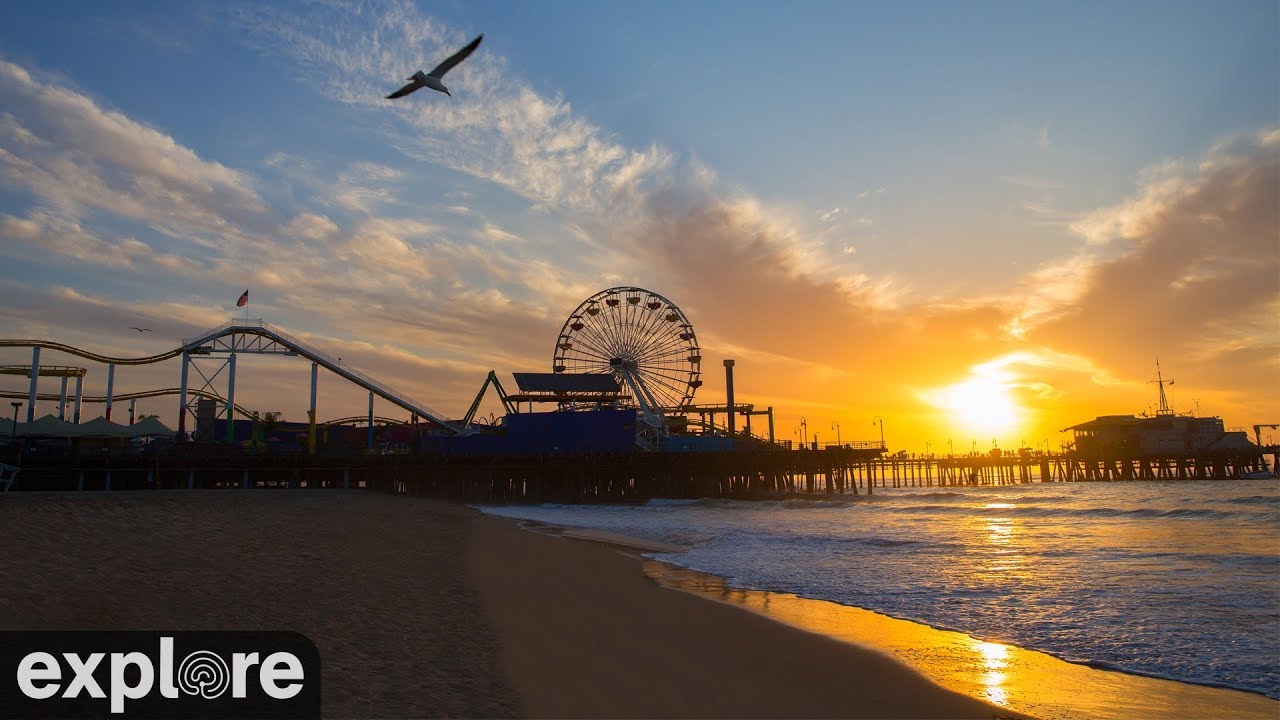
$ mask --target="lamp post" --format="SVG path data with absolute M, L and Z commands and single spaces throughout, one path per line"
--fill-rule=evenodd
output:
M 953 442 L 951 438 L 948 438 L 949 456 L 953 456 L 954 455 L 954 451 Z
M 883 419 L 879 416 L 874 416 L 873 425 L 879 424 L 880 430 L 880 449 L 882 450 L 886 449 L 884 435 L 884 428 Z
M 926 441 L 925 446 L 925 454 L 926 458 L 929 457 L 930 450 L 931 444 L 930 442 Z
M 834 429 L 837 433 L 837 446 L 841 446 L 840 433 L 840 425 L 838 421 L 833 421 L 832 425 L 832 429 Z
M 807 447 L 807 423 L 806 419 L 802 416 L 798 430 L 799 429 L 802 435 L 802 447 Z
M 24 403 L 20 401 L 15 401 L 10 403 L 14 409 L 14 415 L 11 436 L 11 444 L 16 442 L 16 430 L 18 414 L 19 410 Z

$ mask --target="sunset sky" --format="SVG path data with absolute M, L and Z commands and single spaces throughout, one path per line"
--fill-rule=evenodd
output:
M 234 302 L 248 287 L 250 312 L 453 417 L 462 416 L 487 372 L 550 371 L 554 340 L 567 315 L 593 292 L 621 284 L 649 288 L 677 302 L 697 329 L 706 381 L 695 401 L 724 402 L 723 358 L 734 358 L 737 400 L 776 408 L 779 439 L 796 439 L 800 421 L 823 441 L 879 439 L 878 415 L 892 451 L 1059 445 L 1064 427 L 1102 415 L 1154 411 L 1158 356 L 1174 410 L 1221 416 L 1230 428 L 1280 421 L 1279 24 L 1276 0 L 1075 2 L 348 2 L 8 3 L 0 30 L 0 337 L 49 339 L 120 357 L 160 353 L 241 313 Z M 310 364 L 297 358 L 242 356 L 235 395 L 238 403 L 305 421 Z M 426 90 L 392 102 L 383 97 L 483 32 L 483 45 L 445 78 L 453 97 Z M 331 376 L 320 379 L 320 419 L 364 413 L 366 393 Z M 180 362 L 117 370 L 116 392 L 177 385 Z M 176 397 L 138 403 L 175 426 Z M 105 393 L 106 367 L 89 364 L 86 393 Z M 30 350 L 0 348 L 0 364 L 30 363 Z M 26 378 L 0 375 L 0 389 L 26 390 Z M 43 363 L 85 364 L 46 350 Z M 379 401 L 378 414 L 407 415 Z

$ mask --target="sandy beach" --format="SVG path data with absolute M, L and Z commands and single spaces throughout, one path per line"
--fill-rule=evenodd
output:
M 5 546 L 0 558 L 0 629 L 296 630 L 314 640 L 322 657 L 322 706 L 325 717 L 511 717 L 518 713 L 517 699 L 497 669 L 498 640 L 482 616 L 478 593 L 469 581 L 465 554 L 476 513 L 460 506 L 368 492 L 168 491 L 100 493 L 9 493 L 0 495 L 0 520 Z
M 638 556 L 605 543 L 535 534 L 456 505 L 363 492 L 225 492 L 10 494 L 0 497 L 0 527 L 5 528 L 6 550 L 0 556 L 0 629 L 292 629 L 315 640 L 323 661 L 323 709 L 325 717 L 759 717 L 986 718 L 1011 713 L 943 689 L 884 655 L 781 624 L 744 610 L 660 586 L 642 572 Z

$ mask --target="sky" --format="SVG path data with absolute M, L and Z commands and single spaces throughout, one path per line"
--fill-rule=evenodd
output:
M 724 403 L 723 359 L 734 358 L 736 400 L 774 409 L 779 440 L 884 440 L 891 450 L 943 452 L 1061 446 L 1065 428 L 1101 415 L 1154 412 L 1157 357 L 1174 411 L 1220 416 L 1230 429 L 1280 421 L 1280 14 L 1276 0 L 1076 2 L 595 2 L 546 2 L 22 3 L 5 7 L 0 46 L 0 337 L 47 339 L 118 357 L 158 354 L 237 316 L 236 299 L 249 288 L 248 312 L 452 417 L 461 417 L 491 368 L 510 386 L 510 372 L 549 372 L 559 329 L 582 300 L 610 286 L 642 286 L 676 302 L 696 329 L 705 381 L 694 402 Z M 300 358 L 241 356 L 235 391 L 238 404 L 304 421 L 311 366 Z M 427 70 L 483 32 L 480 48 L 444 78 L 452 97 L 429 90 L 386 101 L 416 69 Z M 332 376 L 320 378 L 319 419 L 367 413 L 367 393 Z M 117 368 L 116 393 L 178 385 L 181 362 Z M 44 350 L 43 364 L 87 365 L 86 394 L 105 394 L 106 368 Z M 138 410 L 176 426 L 177 398 L 139 400 Z M 0 364 L 31 364 L 30 350 L 0 347 Z M 26 392 L 26 378 L 0 374 L 0 389 Z M 377 415 L 407 415 L 379 400 Z

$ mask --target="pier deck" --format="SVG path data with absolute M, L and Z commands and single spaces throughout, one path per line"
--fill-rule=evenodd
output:
M 333 458 L 236 454 L 190 456 L 180 453 L 118 458 L 27 457 L 14 490 L 209 489 L 228 488 L 368 488 L 413 495 L 445 497 L 470 502 L 637 502 L 652 498 L 712 498 L 773 499 L 801 496 L 873 493 L 884 488 L 1008 485 L 1036 482 L 1173 480 L 1221 480 L 1242 477 L 1263 467 L 1263 453 L 1224 453 L 1152 458 L 1085 458 L 1070 454 L 937 457 L 882 457 L 879 450 L 834 447 L 818 450 L 763 449 L 696 453 L 652 453 L 469 458 L 402 455 L 353 455 Z M 1264 448 L 1275 467 L 1280 448 Z

